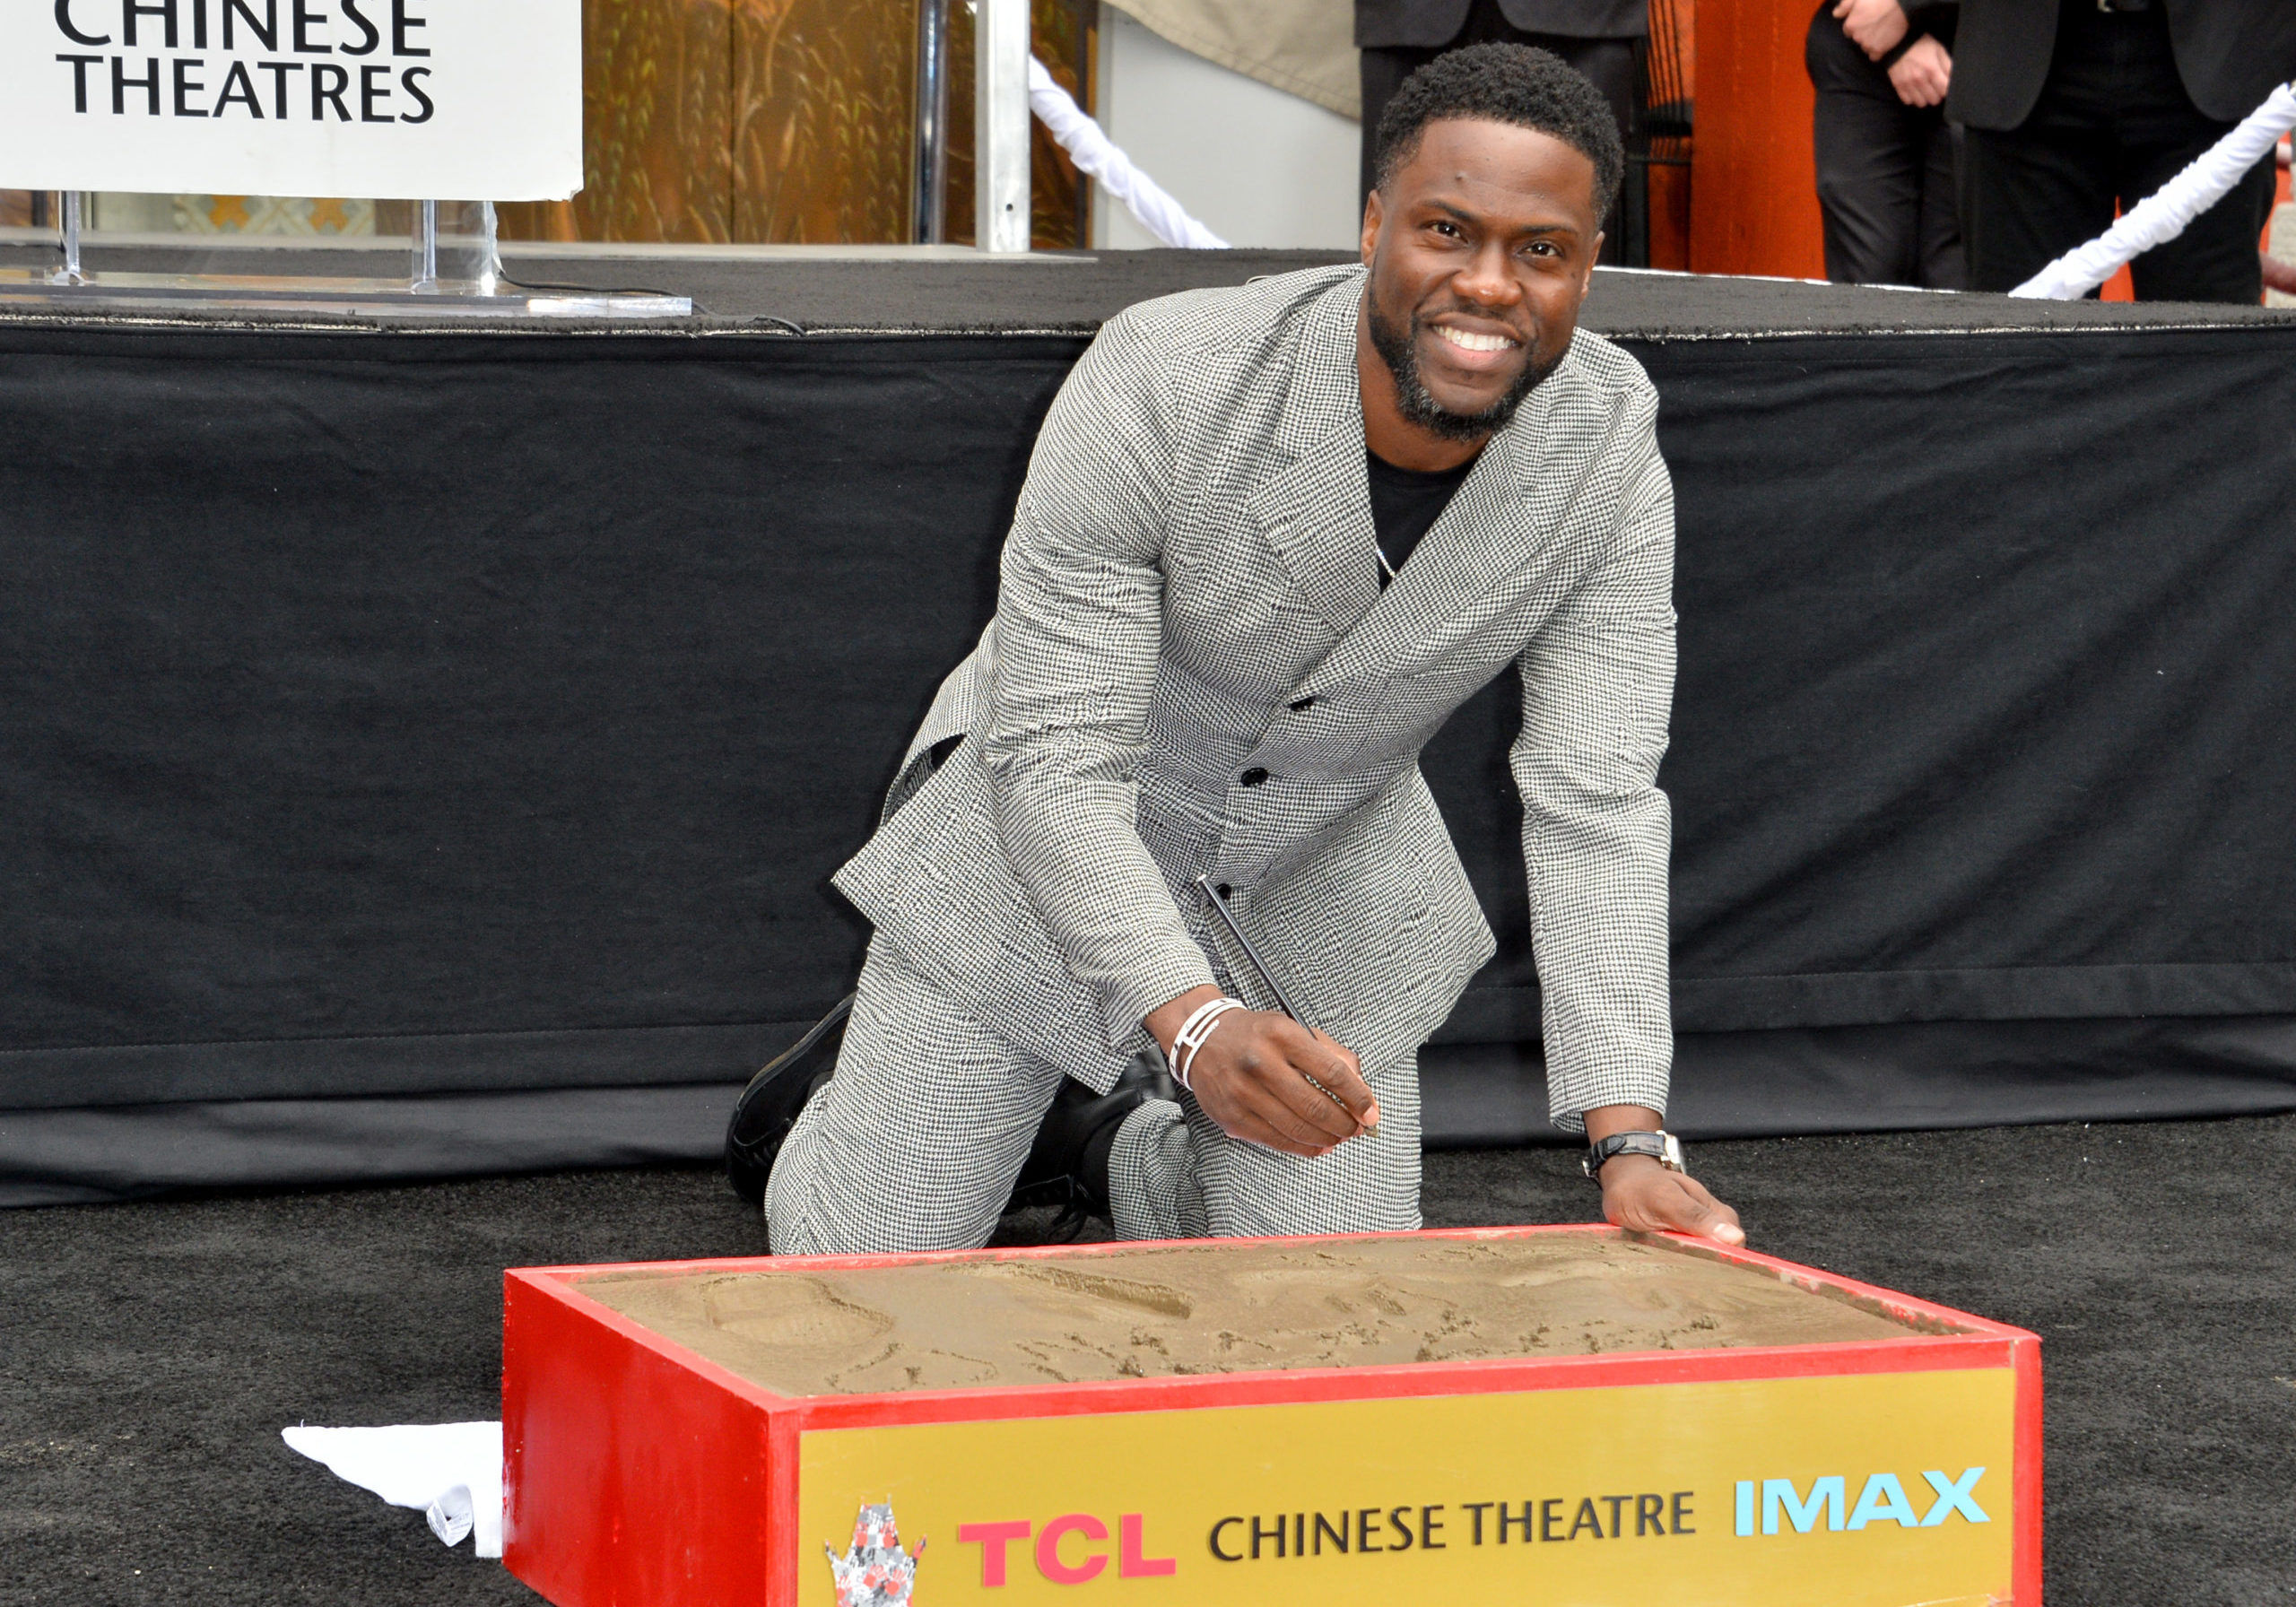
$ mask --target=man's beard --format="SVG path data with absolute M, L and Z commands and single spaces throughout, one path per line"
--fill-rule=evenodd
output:
M 1473 414 L 1455 413 L 1442 406 L 1428 390 L 1419 372 L 1415 353 L 1416 314 L 1407 328 L 1386 318 L 1373 298 L 1366 296 L 1365 308 L 1371 342 L 1393 377 L 1401 413 L 1406 421 L 1442 439 L 1463 441 L 1479 440 L 1501 430 L 1528 395 L 1553 370 L 1561 357 L 1540 364 L 1534 354 L 1505 394 L 1489 406 Z

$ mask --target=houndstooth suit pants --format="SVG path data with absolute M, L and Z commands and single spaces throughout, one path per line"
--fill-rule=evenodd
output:
M 979 1247 L 988 1241 L 1063 1073 L 998 1037 L 946 991 L 925 977 L 880 935 L 872 942 L 833 1077 L 810 1101 L 777 1158 L 765 1203 L 771 1247 L 776 1254 L 865 1254 Z M 1126 1119 L 1110 1152 L 1110 1179 L 1117 1237 L 1128 1239 L 1283 1235 L 1411 1229 L 1420 1227 L 1420 1106 L 1415 1053 L 1398 1064 L 1365 1071 L 1382 1112 L 1379 1135 L 1356 1137 L 1318 1160 L 1292 1157 L 1229 1137 L 1185 1092 L 1178 1102 L 1148 1101 Z

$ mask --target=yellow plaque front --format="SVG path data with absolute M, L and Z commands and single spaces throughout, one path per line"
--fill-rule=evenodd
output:
M 860 1507 L 890 1502 L 903 1551 L 917 1553 L 915 1607 L 1083 1603 L 1396 1607 L 1453 1602 L 1540 1603 L 1542 1607 L 1988 1607 L 2011 1596 L 2013 1377 L 2008 1369 L 1987 1368 L 1223 1408 L 816 1431 L 802 1436 L 798 1601 L 806 1607 L 837 1607 L 832 1554 L 847 1559 Z

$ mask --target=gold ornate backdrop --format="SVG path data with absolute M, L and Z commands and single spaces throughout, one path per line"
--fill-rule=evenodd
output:
M 504 206 L 504 230 L 514 237 L 563 239 L 806 243 L 893 242 L 909 239 L 917 35 L 915 0 L 594 0 L 586 15 L 586 189 L 570 203 Z M 1089 107 L 1097 8 L 1095 0 L 1033 0 L 1034 48 L 1057 77 Z M 952 132 L 947 213 L 952 239 L 970 239 L 971 19 L 963 0 L 951 4 Z M 1039 126 L 1034 182 L 1037 244 L 1047 248 L 1083 245 L 1089 208 L 1083 181 Z

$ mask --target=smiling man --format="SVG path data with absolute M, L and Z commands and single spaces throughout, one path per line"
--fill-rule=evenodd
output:
M 1360 267 L 1318 270 L 1143 304 L 1109 323 L 1064 387 L 1043 427 L 1003 557 L 998 611 L 974 653 L 943 683 L 869 842 L 836 882 L 877 927 L 831 1075 L 823 1038 L 770 1065 L 745 1092 L 728 1139 L 735 1186 L 761 1194 L 777 1252 L 846 1253 L 980 1246 L 1010 1199 L 1080 1194 L 1128 1238 L 1407 1229 L 1420 1224 L 1418 1050 L 1495 947 L 1416 758 L 1454 709 L 1509 665 L 1522 681 L 1522 728 L 1513 749 L 1553 1116 L 1587 1133 L 1610 1220 L 1742 1240 L 1734 1213 L 1686 1176 L 1661 1126 L 1672 1055 L 1667 986 L 1668 805 L 1654 781 L 1665 743 L 1674 666 L 1671 485 L 1656 446 L 1654 391 L 1631 359 L 1575 326 L 1622 163 L 1611 110 L 1594 87 L 1544 51 L 1487 44 L 1443 56 L 1407 80 L 1383 115 Z

